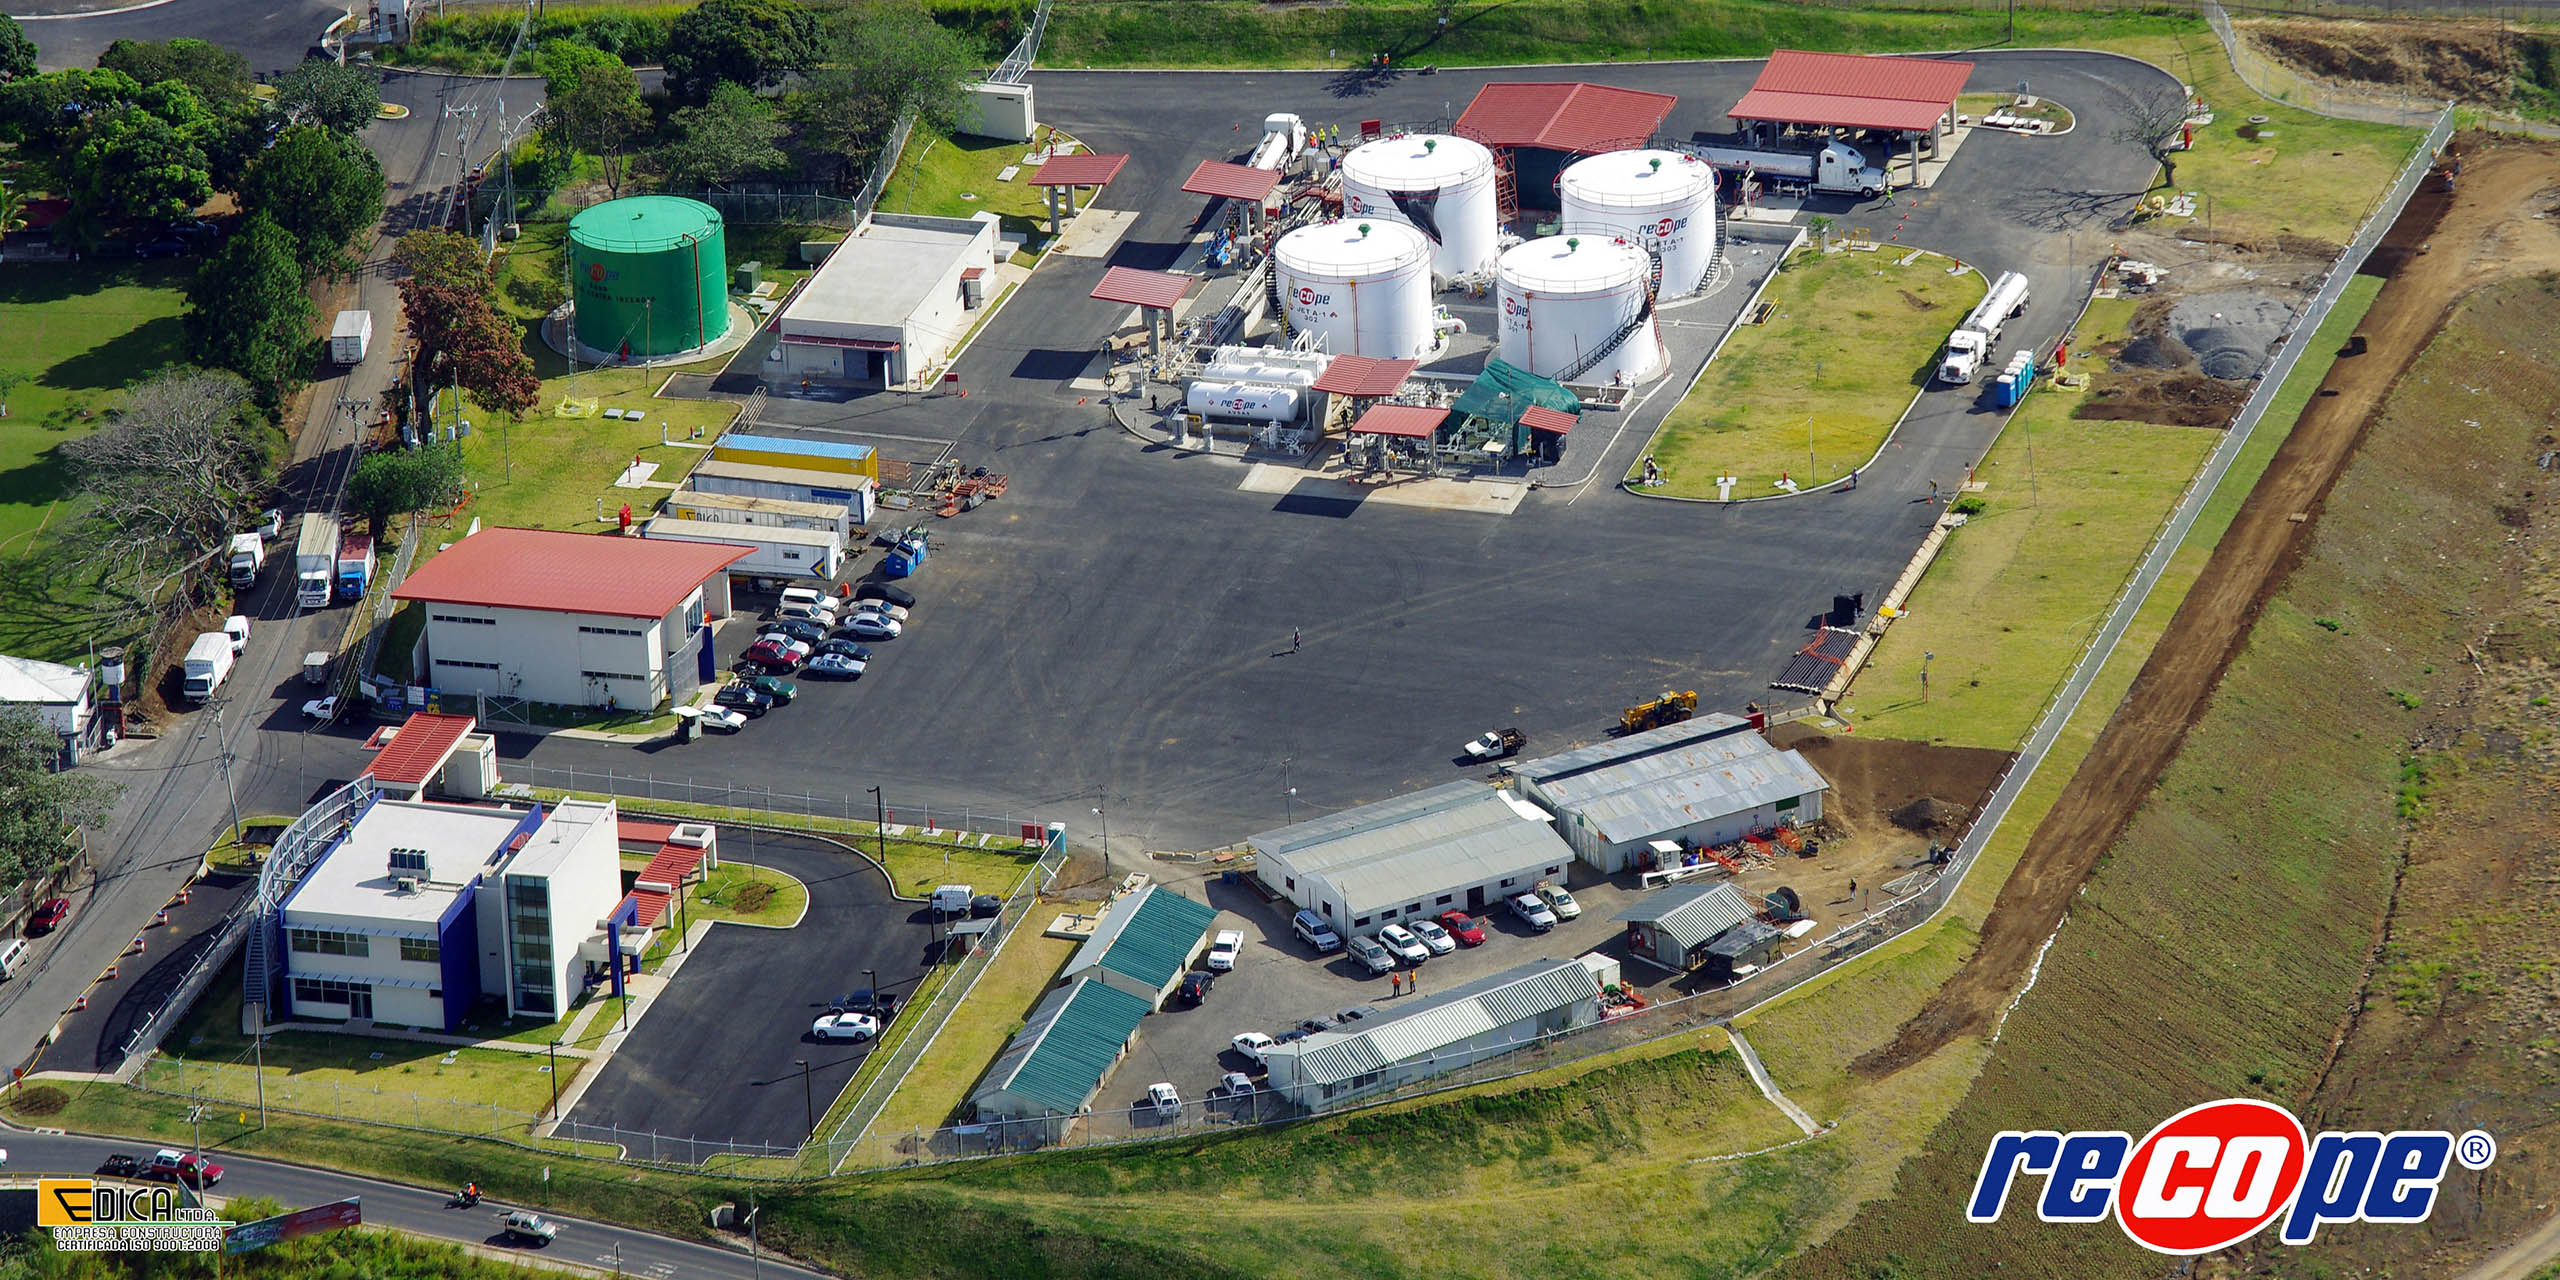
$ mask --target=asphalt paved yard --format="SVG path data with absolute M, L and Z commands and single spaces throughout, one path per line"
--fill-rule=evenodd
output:
M 745 834 L 722 831 L 723 858 L 779 869 L 809 885 L 810 910 L 796 928 L 774 929 L 721 923 L 710 930 L 570 1113 L 570 1122 L 638 1131 L 619 1139 L 639 1153 L 648 1150 L 650 1131 L 676 1141 L 659 1149 L 658 1158 L 690 1161 L 683 1138 L 794 1147 L 808 1136 L 810 1113 L 822 1115 L 868 1054 L 869 1045 L 811 1040 L 807 1031 L 832 996 L 866 984 L 863 969 L 876 969 L 881 987 L 908 994 L 923 975 L 936 944 L 924 904 L 893 899 L 885 876 L 867 861 L 817 841 L 766 835 L 757 839 L 750 857 Z M 805 1098 L 798 1059 L 811 1063 Z

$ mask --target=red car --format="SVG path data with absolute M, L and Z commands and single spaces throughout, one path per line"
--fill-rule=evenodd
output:
M 71 903 L 67 898 L 57 897 L 44 901 L 30 920 L 29 931 L 31 935 L 46 934 L 59 927 L 66 921 L 71 909 Z
M 181 1153 L 173 1149 L 164 1148 L 157 1151 L 144 1172 L 146 1178 L 159 1181 L 180 1182 L 200 1190 L 219 1183 L 225 1174 L 224 1166 L 208 1161 L 202 1161 L 195 1155 Z
M 1436 917 L 1437 922 L 1451 934 L 1462 946 L 1471 947 L 1481 945 L 1485 940 L 1485 932 L 1478 922 L 1463 911 L 1451 910 Z
M 741 663 L 758 667 L 765 670 L 787 672 L 795 669 L 798 664 L 785 646 L 768 641 L 760 641 L 750 647 L 742 654 Z

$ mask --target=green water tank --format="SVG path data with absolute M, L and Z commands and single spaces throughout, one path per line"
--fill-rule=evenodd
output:
M 727 276 L 722 216 L 713 206 L 689 198 L 651 195 L 616 199 L 581 211 L 570 222 L 571 286 L 578 340 L 589 349 L 636 358 L 657 356 L 703 346 L 720 338 L 730 326 L 725 287 Z

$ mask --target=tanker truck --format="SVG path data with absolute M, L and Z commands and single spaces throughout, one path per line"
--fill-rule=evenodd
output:
M 2030 299 L 2027 278 L 2016 272 L 2002 272 L 1982 301 L 1949 336 L 1936 379 L 1948 385 L 1968 385 L 1989 356 L 1991 347 L 1998 342 L 2007 321 L 2026 310 Z
M 1869 164 L 1861 151 L 1844 143 L 1828 142 L 1815 152 L 1781 151 L 1678 143 L 1677 148 L 1723 171 L 1804 181 L 1812 190 L 1838 194 L 1852 194 L 1871 199 L 1883 194 L 1889 185 L 1885 172 Z

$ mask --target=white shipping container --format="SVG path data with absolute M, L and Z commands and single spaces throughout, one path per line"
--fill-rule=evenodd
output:
M 347 310 L 338 313 L 333 324 L 330 345 L 331 359 L 338 364 L 353 365 L 361 363 L 366 357 L 373 332 L 373 315 L 367 310 Z

